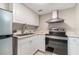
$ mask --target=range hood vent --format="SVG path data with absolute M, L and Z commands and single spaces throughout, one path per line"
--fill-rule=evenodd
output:
M 46 22 L 51 23 L 60 22 L 64 22 L 64 19 L 60 18 L 59 17 L 59 11 L 57 10 L 55 11 L 53 11 L 52 14 L 52 19 L 51 19 Z

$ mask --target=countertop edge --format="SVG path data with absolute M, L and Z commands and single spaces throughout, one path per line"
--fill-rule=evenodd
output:
M 17 39 L 27 38 L 37 35 L 46 35 L 44 34 L 30 34 L 32 35 L 27 35 L 23 36 L 19 37 L 21 36 L 15 36 L 13 37 L 17 37 Z

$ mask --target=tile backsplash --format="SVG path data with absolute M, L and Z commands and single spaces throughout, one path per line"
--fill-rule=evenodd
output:
M 13 23 L 13 31 L 16 30 L 17 32 L 16 33 L 20 34 L 31 33 L 35 33 L 35 32 L 37 28 L 36 26 L 29 25 L 17 23 Z
M 53 30 L 51 29 L 56 28 L 66 29 L 66 26 L 64 22 L 61 22 L 57 23 L 50 23 L 49 26 L 49 30 Z
M 16 30 L 21 30 L 22 28 L 22 24 L 18 23 L 13 23 L 13 28 L 11 29 Z

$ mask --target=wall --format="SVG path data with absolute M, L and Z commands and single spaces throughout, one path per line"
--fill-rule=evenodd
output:
M 79 37 L 79 4 L 77 4 L 76 7 L 76 15 L 75 26 L 76 32 Z
M 20 34 L 25 33 L 23 34 L 28 33 L 35 33 L 35 32 L 37 29 L 37 27 L 30 25 L 23 24 L 19 23 L 13 23 L 13 28 L 12 26 L 13 30 L 12 28 L 13 31 L 17 30 L 18 31 L 14 34 Z
M 48 30 L 49 32 L 48 28 L 48 24 L 49 23 L 45 22 L 52 18 L 51 13 L 47 14 L 40 16 L 40 25 L 38 29 L 37 28 L 37 33 L 41 33 L 45 34 L 49 33 Z
M 60 11 L 59 15 L 61 19 L 62 18 L 63 18 L 65 23 L 66 31 L 67 36 L 68 35 L 72 35 L 71 31 L 72 32 L 75 32 L 75 22 L 76 18 L 75 13 L 76 15 L 75 11 L 75 7 L 73 8 L 72 8 Z
M 59 11 L 59 17 L 64 19 L 64 23 L 65 21 L 64 25 L 66 29 L 67 33 L 67 35 L 71 32 L 76 32 L 76 29 L 78 26 L 75 28 L 76 24 L 75 25 L 76 20 L 75 22 L 76 18 L 76 15 L 75 17 L 76 13 L 75 11 L 76 11 L 75 7 L 72 8 Z M 40 16 L 40 27 L 38 28 L 38 32 L 42 32 L 47 34 L 49 30 L 48 29 L 48 23 L 45 22 L 53 17 L 52 16 L 50 12 L 49 14 L 47 14 Z M 57 26 L 59 25 L 55 25 L 53 26 Z
M 60 11 L 60 13 L 59 13 L 61 18 L 65 19 L 65 22 L 67 30 L 67 35 L 71 36 L 69 35 L 73 36 L 74 35 L 79 36 L 79 4 L 75 4 L 77 5 L 73 8 L 65 10 Z
M 12 3 L 0 3 L 0 8 L 7 10 L 12 11 L 13 9 Z

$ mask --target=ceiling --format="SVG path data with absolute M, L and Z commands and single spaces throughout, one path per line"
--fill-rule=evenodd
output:
M 71 8 L 75 6 L 75 3 L 25 3 L 24 5 L 26 6 L 35 12 L 40 15 L 46 14 L 52 12 L 52 10 L 61 10 Z

